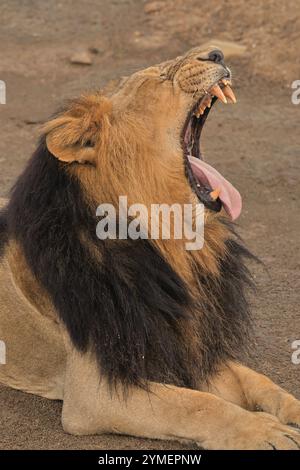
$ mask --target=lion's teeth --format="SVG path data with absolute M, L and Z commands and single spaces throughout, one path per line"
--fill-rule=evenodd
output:
M 208 95 L 205 95 L 201 102 L 197 111 L 198 112 L 195 112 L 196 117 L 200 118 L 199 117 L 205 112 L 206 107 L 210 108 L 211 106 L 211 104 L 212 98 L 210 94 L 206 94 Z
M 199 108 L 197 112 L 196 111 L 195 115 L 198 119 L 204 112 L 205 111 L 201 108 Z
M 220 194 L 221 190 L 220 188 L 216 188 L 216 189 L 210 192 L 210 195 L 211 199 L 215 201 L 216 200 L 217 200 Z
M 234 103 L 238 102 L 237 101 L 233 91 L 229 85 L 226 85 L 223 89 L 223 94 L 228 98 Z
M 204 98 L 202 104 L 206 105 L 205 106 L 210 108 L 211 104 L 212 98 L 210 94 L 207 94 Z
M 210 89 L 210 93 L 217 97 L 218 98 L 224 103 L 227 104 L 227 100 L 219 85 L 216 84 Z
M 206 108 L 206 106 L 202 107 L 204 106 L 202 104 L 198 109 L 196 113 L 195 111 L 195 115 L 198 119 L 201 115 L 203 115 L 204 112 Z
M 231 81 L 227 79 L 223 78 L 222 78 L 220 82 L 226 86 L 229 85 L 231 85 Z

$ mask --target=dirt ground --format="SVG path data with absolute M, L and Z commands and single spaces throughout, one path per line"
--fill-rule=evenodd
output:
M 34 148 L 40 125 L 65 98 L 79 94 L 83 90 L 102 87 L 106 81 L 129 73 L 139 68 L 177 55 L 212 38 L 231 40 L 246 46 L 245 57 L 228 61 L 234 73 L 238 104 L 234 106 L 215 105 L 204 132 L 205 152 L 208 160 L 237 186 L 243 195 L 244 206 L 238 228 L 251 250 L 263 260 L 267 268 L 251 266 L 259 288 L 257 295 L 252 298 L 257 344 L 249 363 L 295 394 L 300 398 L 300 367 L 291 363 L 292 342 L 300 338 L 300 320 L 299 307 L 300 275 L 299 237 L 300 227 L 299 203 L 300 191 L 300 150 L 299 129 L 300 107 L 291 103 L 291 83 L 300 77 L 298 54 L 300 45 L 300 6 L 298 0 L 281 1 L 237 0 L 170 0 L 153 2 L 133 0 L 67 0 L 63 1 L 29 0 L 2 0 L 0 7 L 1 22 L 0 33 L 1 48 L 0 77 L 7 85 L 7 105 L 0 105 L 0 196 L 5 196 Z M 187 448 L 179 444 L 112 436 L 74 437 L 63 433 L 60 422 L 61 404 L 16 391 L 0 387 L 0 449 L 172 449 Z M 82 51 L 90 50 L 91 65 L 72 64 L 69 59 Z

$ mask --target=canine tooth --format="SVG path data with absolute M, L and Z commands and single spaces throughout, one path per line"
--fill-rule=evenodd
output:
M 211 88 L 210 93 L 214 95 L 222 101 L 223 103 L 227 104 L 227 100 L 222 90 L 219 85 L 216 84 Z
M 219 197 L 221 190 L 220 188 L 216 188 L 216 189 L 210 192 L 210 195 L 211 199 L 215 201 Z
M 223 94 L 228 98 L 234 103 L 238 102 L 237 101 L 233 91 L 229 85 L 226 85 L 223 89 Z

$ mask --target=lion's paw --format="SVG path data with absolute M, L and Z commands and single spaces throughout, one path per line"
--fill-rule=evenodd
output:
M 288 399 L 283 401 L 282 405 L 281 405 L 277 415 L 281 423 L 300 429 L 300 401 L 294 398 L 289 396 Z
M 226 433 L 219 439 L 203 444 L 204 448 L 213 449 L 236 450 L 300 450 L 300 432 L 280 423 L 278 419 L 266 413 L 253 413 L 247 412 L 248 416 L 241 424 L 240 420 L 236 425 L 231 428 L 227 429 Z

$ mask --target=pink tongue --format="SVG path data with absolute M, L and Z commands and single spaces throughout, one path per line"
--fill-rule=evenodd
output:
M 221 190 L 219 198 L 222 202 L 224 208 L 233 221 L 240 215 L 242 207 L 242 201 L 241 196 L 237 189 L 218 172 L 212 167 L 202 160 L 199 159 L 192 156 L 188 156 L 195 177 L 199 180 L 200 183 L 208 185 L 212 188 L 212 190 L 219 188 Z

